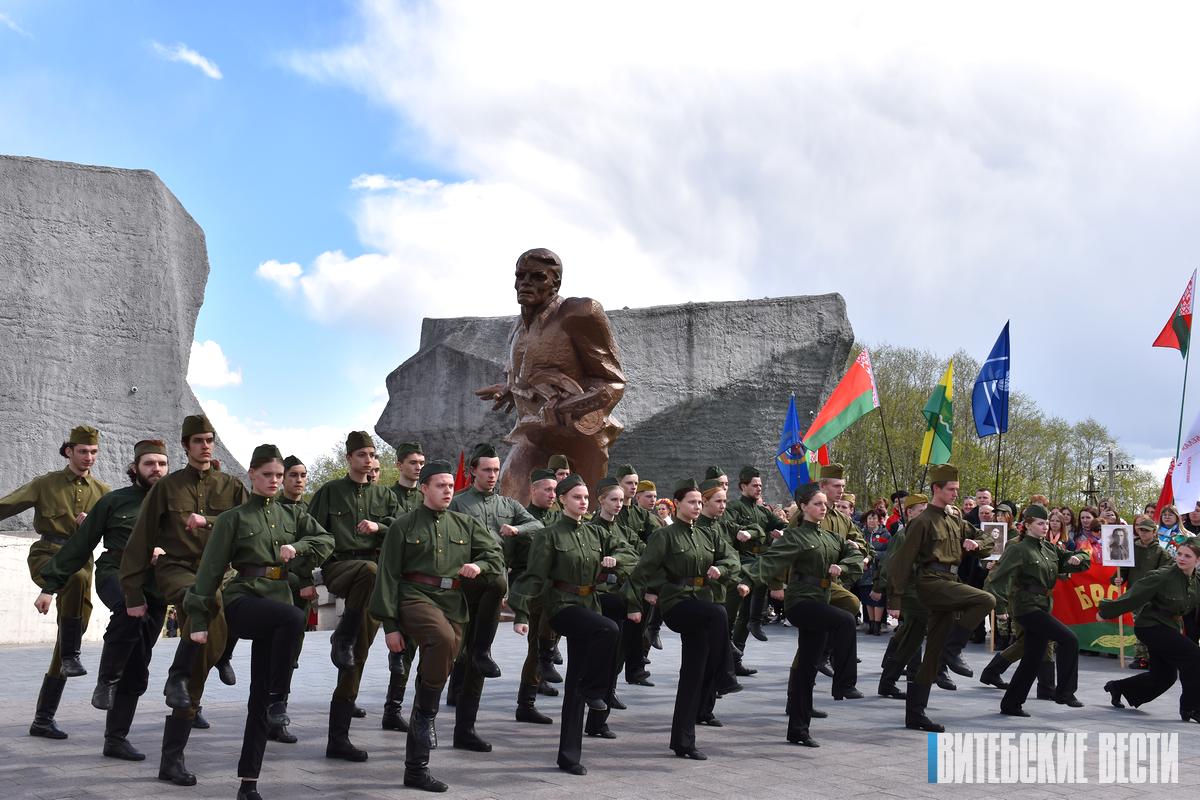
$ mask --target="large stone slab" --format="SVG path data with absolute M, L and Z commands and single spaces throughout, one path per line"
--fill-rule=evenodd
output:
M 703 303 L 608 311 L 629 385 L 614 413 L 626 428 L 610 452 L 610 465 L 632 462 L 642 475 L 666 485 L 682 476 L 699 476 L 706 464 L 717 463 L 732 474 L 743 464 L 759 465 L 774 498 L 786 493 L 773 464 L 789 396 L 794 392 L 803 425 L 842 375 L 854 336 L 840 294 L 731 302 Z M 491 411 L 471 391 L 499 381 L 503 374 L 507 338 L 515 317 L 424 319 L 419 351 L 388 376 L 389 401 L 375 429 L 390 444 L 418 438 L 429 453 L 456 460 L 459 452 L 480 441 L 500 442 L 512 426 L 512 417 Z
M 173 465 L 180 465 L 179 429 L 183 417 L 201 409 L 186 380 L 196 317 L 202 303 L 209 269 L 203 231 L 153 172 L 90 166 L 0 155 L 0 372 L 0 493 L 7 493 L 35 475 L 65 466 L 57 451 L 72 425 L 90 422 L 102 432 L 101 456 L 94 474 L 116 488 L 128 483 L 124 472 L 136 440 L 156 436 L 168 441 Z M 243 475 L 241 467 L 220 445 L 217 454 L 227 470 Z M 27 514 L 0 525 L 7 529 L 28 527 Z

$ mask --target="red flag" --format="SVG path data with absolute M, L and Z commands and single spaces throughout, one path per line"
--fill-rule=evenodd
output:
M 1154 514 L 1156 521 L 1159 520 L 1163 508 L 1168 505 L 1173 505 L 1174 501 L 1172 485 L 1172 476 L 1175 465 L 1173 458 L 1168 469 L 1160 495 L 1157 502 Z M 1182 524 L 1182 519 L 1177 521 Z
M 471 483 L 466 473 L 465 464 L 465 455 L 464 451 L 460 451 L 460 455 L 454 481 L 454 491 L 457 493 L 469 487 Z
M 1186 357 L 1189 348 L 1192 319 L 1193 294 L 1195 285 L 1196 275 L 1195 270 L 1185 290 L 1172 315 L 1154 342 L 1151 346 L 1176 349 L 1180 351 L 1182 356 Z

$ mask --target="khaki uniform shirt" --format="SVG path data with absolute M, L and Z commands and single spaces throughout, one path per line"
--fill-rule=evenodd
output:
M 75 520 L 80 513 L 88 513 L 103 495 L 111 491 L 108 485 L 91 476 L 79 477 L 67 467 L 38 477 L 4 497 L 0 499 L 0 521 L 29 509 L 34 508 L 33 528 L 39 534 L 57 537 L 70 537 L 77 529 Z

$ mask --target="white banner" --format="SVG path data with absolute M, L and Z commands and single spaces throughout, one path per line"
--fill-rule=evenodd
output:
M 1200 499 L 1200 416 L 1194 422 L 1183 442 L 1179 458 L 1172 476 L 1172 487 L 1176 506 L 1182 510 L 1192 510 Z

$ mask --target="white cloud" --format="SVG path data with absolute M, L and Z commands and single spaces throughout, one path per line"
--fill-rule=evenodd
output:
M 219 388 L 227 386 L 242 384 L 242 372 L 240 368 L 235 371 L 231 369 L 228 361 L 219 344 L 211 339 L 203 342 L 193 341 L 187 376 L 188 383 L 194 388 Z
M 274 425 L 265 419 L 265 414 L 254 417 L 238 417 L 224 404 L 217 400 L 200 398 L 200 403 L 227 449 L 244 465 L 248 464 L 254 448 L 260 444 L 269 443 L 277 445 L 284 455 L 295 454 L 305 463 L 312 464 L 317 458 L 327 455 L 338 442 L 344 442 L 348 432 L 352 430 L 373 430 L 386 402 L 386 391 L 383 397 L 376 391 L 370 403 L 361 408 L 348 411 L 340 424 L 325 424 L 309 427 L 291 427 Z
M 1153 476 L 1160 481 L 1164 480 L 1168 469 L 1173 458 L 1170 456 L 1142 460 L 1139 459 L 1135 461 L 1137 467 L 1150 471 Z
M 284 263 L 274 260 L 269 260 L 260 264 L 255 272 L 259 277 L 276 284 L 286 290 L 292 289 L 297 278 L 302 274 L 303 270 L 299 264 L 293 262 Z
M 0 25 L 25 38 L 33 38 L 31 34 L 25 30 L 14 20 L 6 14 L 0 12 Z
M 208 77 L 215 80 L 219 80 L 223 78 L 222 72 L 214 62 L 182 43 L 167 46 L 156 41 L 151 43 L 151 47 L 157 55 L 169 61 L 184 63 L 195 67 L 203 72 Z
M 730 11 L 721 4 L 394 4 L 364 1 L 358 30 L 344 46 L 291 57 L 292 68 L 316 80 L 348 85 L 394 111 L 414 156 L 462 179 L 443 183 L 418 175 L 361 175 L 353 180 L 361 255 L 329 250 L 280 283 L 323 323 L 350 324 L 363 309 L 386 305 L 395 324 L 414 329 L 420 316 L 512 313 L 511 264 L 527 247 L 550 246 L 565 259 L 564 293 L 592 295 L 610 307 L 837 291 L 845 296 L 859 339 L 984 354 L 1009 316 L 1013 321 L 1014 386 L 1033 395 L 1046 410 L 1075 420 L 1092 414 L 1122 437 L 1158 446 L 1174 434 L 1166 391 L 1145 414 L 1129 415 L 1125 394 L 1084 390 L 1079 358 L 1099 357 L 1109 375 L 1145 375 L 1152 358 L 1148 348 L 1190 273 L 1192 188 L 1200 177 L 1200 54 L 1190 41 L 1200 8 L 1182 3 L 1139 17 L 1116 5 L 1015 3 L 997 11 L 970 4 L 761 4 Z

